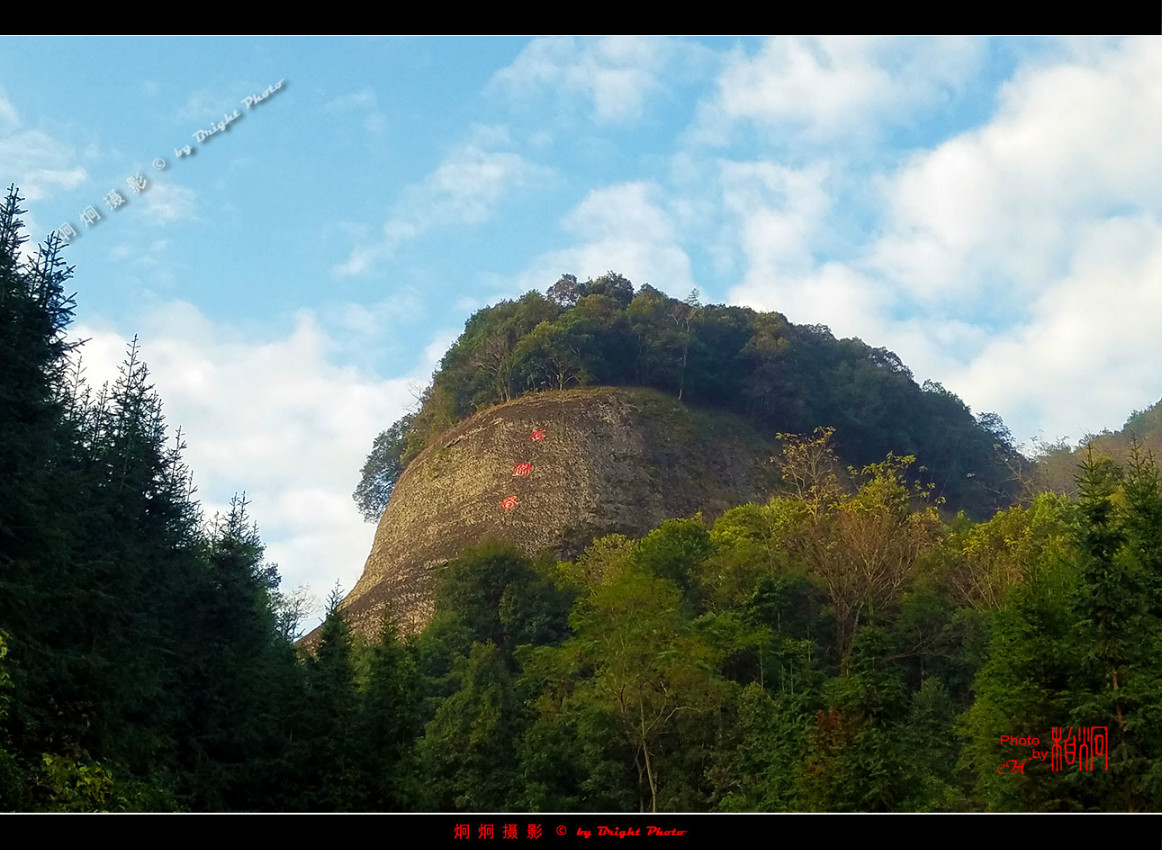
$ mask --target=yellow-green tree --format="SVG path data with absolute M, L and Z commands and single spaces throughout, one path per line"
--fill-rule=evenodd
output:
M 634 569 L 600 588 L 569 621 L 576 635 L 562 647 L 571 664 L 583 674 L 571 697 L 575 706 L 596 706 L 615 719 L 617 729 L 632 753 L 641 810 L 657 811 L 664 789 L 671 755 L 679 749 L 683 724 L 688 718 L 703 717 L 720 709 L 725 697 L 725 683 L 715 674 L 713 652 L 681 614 L 681 593 L 673 582 Z
M 846 667 L 859 625 L 879 612 L 897 605 L 924 554 L 936 545 L 941 525 L 934 505 L 913 509 L 911 503 L 927 494 L 907 488 L 904 474 L 915 458 L 888 456 L 885 461 L 848 472 L 863 483 L 853 492 L 844 486 L 830 444 L 832 429 L 819 429 L 813 439 L 790 438 L 780 461 L 784 480 L 801 503 L 803 515 L 790 543 L 808 570 L 809 577 L 828 594 L 833 609 L 836 631 L 835 648 L 842 665 Z

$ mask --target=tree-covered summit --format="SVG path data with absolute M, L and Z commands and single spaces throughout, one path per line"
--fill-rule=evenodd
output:
M 402 468 L 438 434 L 478 410 L 532 392 L 583 386 L 647 386 L 670 394 L 688 404 L 728 410 L 747 417 L 764 433 L 809 433 L 818 427 L 834 427 L 837 449 L 846 463 L 860 467 L 891 453 L 915 456 L 922 473 L 949 507 L 980 517 L 1010 503 L 1015 493 L 1013 470 L 1024 463 L 1000 418 L 993 413 L 977 416 L 955 395 L 932 381 L 920 386 L 893 351 L 871 347 L 858 338 L 836 339 L 825 325 L 794 325 L 783 314 L 700 302 L 696 291 L 684 300 L 673 299 L 648 284 L 636 289 L 626 277 L 613 272 L 583 283 L 566 274 L 543 295 L 537 291 L 477 311 L 445 355 L 415 414 L 409 414 L 378 437 L 355 496 L 367 518 L 377 519 Z

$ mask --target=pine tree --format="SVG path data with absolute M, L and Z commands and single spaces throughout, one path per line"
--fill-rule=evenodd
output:
M 270 598 L 278 584 L 277 570 L 263 560 L 263 549 L 257 530 L 246 515 L 247 502 L 244 495 L 234 497 L 228 515 L 216 517 L 214 527 L 202 550 L 178 626 L 182 637 L 174 660 L 179 673 L 173 686 L 181 695 L 181 710 L 173 724 L 173 736 L 181 742 L 181 763 L 187 775 L 191 807 L 198 809 L 219 810 L 262 807 L 264 801 L 254 798 L 252 788 L 263 783 L 265 773 L 280 754 L 280 707 L 272 702 L 279 665 L 289 663 Z
M 61 409 L 56 388 L 67 366 L 67 356 L 76 345 L 65 340 L 64 331 L 72 317 L 73 301 L 64 295 L 63 285 L 71 273 L 59 256 L 60 241 L 50 237 L 30 266 L 22 263 L 19 252 L 23 242 L 20 200 L 17 190 L 11 187 L 0 211 L 0 436 L 0 570 L 0 625 L 11 628 L 17 647 L 36 630 L 33 581 L 42 580 L 45 563 L 61 556 L 60 494 L 52 472 L 59 459 Z
M 423 786 L 414 792 L 420 808 L 433 808 L 445 811 L 494 811 L 510 809 L 516 792 L 516 769 L 515 746 L 519 730 L 519 704 L 502 653 L 493 643 L 477 643 L 472 646 L 470 657 L 459 662 L 464 666 L 461 688 L 442 703 L 417 746 L 416 761 L 422 766 Z
M 414 746 L 420 731 L 420 680 L 418 668 L 411 652 L 397 637 L 394 627 L 389 621 L 383 629 L 379 643 L 370 649 L 368 660 L 367 683 L 363 697 L 362 736 L 367 743 L 368 772 L 374 784 L 374 809 L 382 811 L 392 811 L 400 808 L 402 793 L 400 775 L 405 758 Z
M 76 681 L 83 662 L 68 630 L 78 610 L 78 596 L 70 562 L 73 548 L 80 542 L 69 510 L 77 485 L 70 459 L 72 434 L 63 420 L 60 388 L 74 344 L 64 337 L 75 304 L 62 287 L 72 274 L 60 256 L 60 241 L 51 236 L 29 262 L 21 259 L 22 225 L 19 193 L 11 187 L 0 209 L 0 523 L 0 627 L 9 633 L 14 694 L 9 723 L 14 749 L 27 764 L 38 761 L 40 745 L 49 738 L 59 747 L 75 744 L 85 728 L 85 698 Z
M 363 770 L 366 763 L 360 735 L 359 714 L 360 699 L 357 687 L 354 660 L 355 647 L 351 628 L 339 606 L 342 594 L 337 585 L 328 599 L 328 607 L 315 657 L 308 662 L 307 681 L 309 711 L 308 744 L 311 778 L 307 783 L 304 800 L 307 808 L 317 811 L 362 811 L 368 808 L 367 792 L 369 784 Z
M 1080 587 L 1076 609 L 1082 634 L 1090 647 L 1081 691 L 1084 701 L 1072 714 L 1077 726 L 1110 725 L 1109 759 L 1112 784 L 1120 789 L 1118 805 L 1133 812 L 1140 803 L 1131 789 L 1145 768 L 1142 751 L 1133 734 L 1134 718 L 1139 709 L 1133 681 L 1141 661 L 1140 649 L 1145 632 L 1145 595 L 1140 567 L 1127 549 L 1128 537 L 1124 513 L 1114 499 L 1123 472 L 1109 459 L 1095 457 L 1091 449 L 1083 461 L 1078 481 L 1083 522 L 1079 536 L 1081 554 Z

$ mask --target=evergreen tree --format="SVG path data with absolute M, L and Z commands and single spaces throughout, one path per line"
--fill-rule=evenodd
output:
M 11 678 L 8 673 L 5 659 L 8 649 L 3 634 L 0 632 L 0 811 L 13 811 L 25 808 L 25 797 L 20 767 L 16 759 L 7 749 L 9 743 L 5 720 L 11 700 Z
M 363 696 L 362 735 L 367 744 L 368 774 L 373 784 L 375 810 L 396 811 L 403 805 L 406 790 L 403 772 L 420 733 L 421 687 L 419 670 L 412 653 L 397 637 L 394 627 L 389 621 L 383 629 L 380 640 L 368 653 L 367 683 Z
M 65 340 L 64 331 L 72 316 L 73 302 L 62 290 L 72 271 L 62 266 L 57 239 L 49 238 L 31 268 L 22 262 L 19 251 L 24 242 L 19 195 L 13 186 L 0 209 L 0 435 L 0 591 L 0 628 L 8 632 L 14 657 L 22 660 L 12 668 L 15 691 L 11 720 L 13 735 L 33 749 L 32 741 L 45 735 L 50 728 L 61 734 L 61 714 L 68 714 L 69 736 L 76 735 L 78 715 L 55 700 L 52 682 L 62 672 L 47 669 L 62 659 L 51 658 L 53 635 L 75 612 L 68 574 L 69 550 L 75 540 L 68 523 L 66 506 L 71 497 L 66 459 L 69 436 L 61 426 L 61 408 L 56 381 L 63 374 L 72 345 Z
M 280 707 L 275 701 L 279 668 L 294 661 L 278 629 L 271 598 L 279 582 L 275 568 L 265 562 L 258 532 L 246 515 L 247 500 L 235 495 L 228 516 L 216 518 L 179 621 L 182 636 L 177 655 L 180 676 L 173 686 L 181 695 L 182 708 L 171 731 L 181 744 L 181 760 L 192 808 L 213 811 L 262 808 L 266 802 L 255 795 L 265 784 L 263 775 L 279 759 L 282 743 Z
M 416 762 L 420 767 L 421 784 L 413 790 L 413 799 L 419 809 L 449 811 L 504 811 L 511 808 L 518 793 L 517 778 L 516 742 L 521 730 L 521 713 L 510 675 L 500 650 L 490 642 L 473 644 L 469 658 L 459 660 L 463 667 L 460 688 L 442 703 L 417 745 Z
M 965 715 L 962 728 L 969 739 L 961 758 L 975 777 L 975 795 L 989 811 L 1075 811 L 1069 790 L 1050 773 L 1050 765 L 1029 763 L 1025 772 L 1000 773 L 998 768 L 1012 759 L 1024 759 L 1030 751 L 1001 742 L 1002 736 L 1035 737 L 1048 743 L 1053 726 L 1064 726 L 1077 697 L 1072 685 L 1084 660 L 1084 649 L 1078 634 L 1074 605 L 1079 577 L 1074 557 L 1046 549 L 1039 558 L 1026 565 L 1022 582 L 1010 591 L 1007 604 L 989 619 L 987 659 L 974 680 L 975 700 Z
M 1130 468 L 1124 472 L 1111 461 L 1088 451 L 1079 476 L 1080 505 L 1084 521 L 1078 538 L 1081 551 L 1080 592 L 1077 598 L 1078 625 L 1088 650 L 1078 689 L 1081 700 L 1070 717 L 1075 727 L 1108 726 L 1108 774 L 1070 778 L 1077 782 L 1079 797 L 1104 810 L 1136 811 L 1162 803 L 1159 784 L 1162 772 L 1157 763 L 1162 749 L 1154 739 L 1162 729 L 1156 706 L 1162 704 L 1162 649 L 1153 591 L 1157 581 L 1158 552 L 1162 549 L 1162 531 L 1157 524 L 1160 498 L 1153 460 L 1135 445 Z
M 394 486 L 404 468 L 403 458 L 407 450 L 409 434 L 413 428 L 414 414 L 406 414 L 388 429 L 377 436 L 361 473 L 361 478 L 353 496 L 364 519 L 369 522 L 377 522 L 387 504 Z
M 363 811 L 368 809 L 367 793 L 369 784 L 363 771 L 365 763 L 359 721 L 359 698 L 354 661 L 354 638 L 346 618 L 338 606 L 343 596 L 337 586 L 328 600 L 328 610 L 315 656 L 308 662 L 307 681 L 309 716 L 307 760 L 311 767 L 310 775 L 305 778 L 304 804 L 312 811 Z

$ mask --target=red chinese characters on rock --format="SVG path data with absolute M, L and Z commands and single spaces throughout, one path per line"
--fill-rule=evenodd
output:
M 533 441 L 541 441 L 545 439 L 545 429 L 534 429 L 530 438 Z
M 506 510 L 511 510 L 518 506 L 519 502 L 515 495 L 510 495 L 500 502 L 500 507 Z
M 513 468 L 513 477 L 517 477 L 528 478 L 534 468 L 532 464 L 527 462 L 522 462 Z

